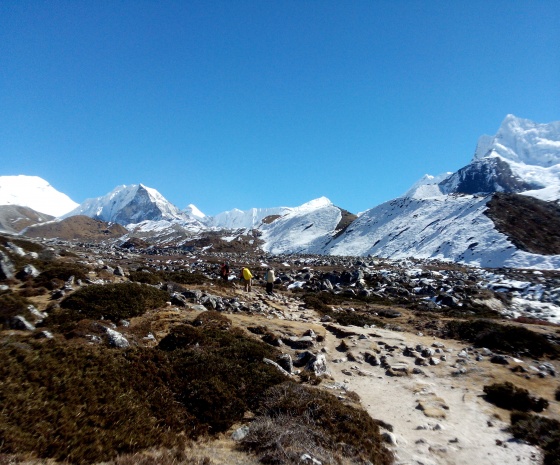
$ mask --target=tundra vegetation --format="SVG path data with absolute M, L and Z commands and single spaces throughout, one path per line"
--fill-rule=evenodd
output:
M 342 400 L 322 387 L 324 377 L 304 367 L 288 376 L 264 360 L 281 360 L 279 346 L 296 343 L 295 354 L 306 352 L 296 344 L 307 344 L 308 340 L 292 340 L 270 329 L 267 316 L 258 317 L 259 305 L 240 302 L 235 279 L 225 282 L 219 277 L 219 263 L 228 259 L 234 271 L 249 262 L 259 285 L 261 255 L 233 255 L 201 256 L 151 250 L 149 255 L 88 244 L 48 243 L 0 236 L 0 249 L 16 272 L 31 264 L 39 273 L 18 274 L 0 282 L 0 464 L 48 460 L 74 464 L 102 463 L 112 465 L 146 464 L 213 465 L 212 456 L 195 457 L 189 453 L 194 441 L 217 441 L 243 425 L 249 426 L 247 434 L 236 443 L 237 450 L 265 464 L 297 464 L 307 455 L 324 464 L 360 464 L 389 465 L 394 460 L 380 433 L 380 426 L 390 431 L 392 426 L 371 418 L 360 406 L 360 397 L 350 392 Z M 413 284 L 389 282 L 380 274 L 365 275 L 363 282 L 377 292 L 361 292 L 341 269 L 351 268 L 350 261 L 318 266 L 315 278 L 305 265 L 309 257 L 278 257 L 276 293 L 288 295 L 297 308 L 311 312 L 327 326 L 334 322 L 342 326 L 363 326 L 418 332 L 460 340 L 504 354 L 554 359 L 560 355 L 553 325 L 545 335 L 528 324 L 508 324 L 498 312 L 479 303 L 481 296 L 501 301 L 508 299 L 488 290 L 479 290 L 465 278 L 464 305 L 430 305 L 413 295 Z M 538 398 L 510 383 L 497 383 L 484 388 L 487 400 L 502 408 L 512 409 L 511 433 L 543 448 L 546 464 L 557 464 L 559 422 L 527 412 L 543 412 L 555 399 Z M 291 273 L 292 281 L 308 275 L 304 289 L 288 290 L 284 277 Z M 119 331 L 127 336 L 126 346 L 107 344 L 107 335 Z M 219 295 L 213 300 L 190 302 L 186 296 L 207 292 Z M 322 272 L 342 284 L 329 289 L 322 288 Z M 26 331 L 14 329 L 13 320 L 19 317 L 33 323 Z M 439 264 L 452 275 L 463 273 L 458 265 Z M 352 348 L 343 339 L 337 349 L 350 357 Z M 281 268 L 286 261 L 292 262 L 291 270 Z M 121 265 L 127 269 L 124 275 L 115 271 Z M 14 245 L 24 250 L 25 256 L 15 252 Z

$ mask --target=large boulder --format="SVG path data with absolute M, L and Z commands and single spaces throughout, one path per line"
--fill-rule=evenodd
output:
M 22 270 L 21 270 L 16 274 L 16 278 L 20 280 L 23 280 L 30 277 L 33 278 L 37 277 L 40 273 L 33 265 L 29 264 L 24 266 Z
M 6 280 L 14 278 L 15 269 L 14 265 L 8 256 L 4 252 L 0 250 L 0 280 Z

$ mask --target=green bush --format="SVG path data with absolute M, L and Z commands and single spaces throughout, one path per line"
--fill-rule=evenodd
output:
M 158 284 L 164 281 L 164 280 L 161 274 L 152 272 L 143 271 L 139 270 L 140 271 L 130 271 L 129 275 L 129 279 L 135 282 L 154 285 Z
M 0 416 L 0 453 L 32 452 L 43 458 L 48 457 L 73 463 L 91 463 L 108 459 L 113 456 L 155 446 L 173 446 L 180 441 L 179 433 L 192 419 L 187 410 L 174 402 L 174 394 L 163 381 L 174 374 L 169 362 L 157 352 L 137 351 L 122 352 L 105 349 L 80 348 L 51 344 L 29 348 L 14 348 L 4 347 L 0 349 L 0 396 L 3 407 Z
M 131 271 L 129 277 L 130 280 L 142 283 L 151 284 L 157 284 L 162 282 L 166 282 L 187 285 L 198 285 L 206 283 L 210 281 L 210 279 L 200 273 L 193 273 L 189 271 L 162 272 L 152 271 L 147 272 L 140 270 L 135 271 Z
M 68 263 L 60 261 L 56 261 L 51 263 L 46 263 L 39 269 L 40 275 L 33 279 L 33 283 L 34 287 L 44 287 L 48 289 L 52 289 L 60 286 L 60 284 L 66 281 L 73 276 L 76 280 L 80 279 L 84 281 L 87 279 L 88 268 L 74 263 Z
M 0 245 L 7 247 L 8 241 L 28 252 L 34 252 L 39 253 L 45 248 L 41 244 L 22 239 L 14 238 L 7 238 L 3 236 L 0 236 Z
M 8 327 L 10 319 L 17 315 L 21 315 L 25 317 L 28 315 L 28 308 L 32 303 L 26 298 L 11 292 L 0 295 L 0 328 Z
M 510 410 L 524 411 L 530 411 L 541 412 L 548 407 L 549 403 L 545 398 L 537 398 L 531 395 L 528 390 L 516 386 L 509 382 L 497 383 L 483 387 L 483 389 L 486 395 L 486 399 L 499 407 Z
M 192 328 L 192 334 L 200 343 L 161 350 L 144 348 L 114 350 L 101 347 L 77 346 L 52 341 L 46 344 L 33 341 L 27 346 L 5 344 L 0 350 L 0 397 L 3 406 L 0 412 L 0 455 L 31 452 L 42 458 L 52 458 L 73 463 L 93 463 L 107 460 L 121 454 L 130 454 L 153 447 L 173 447 L 180 444 L 184 437 L 192 438 L 224 431 L 242 419 L 246 410 L 256 411 L 259 395 L 267 389 L 286 380 L 277 370 L 263 363 L 263 356 L 275 358 L 274 350 L 263 343 L 249 338 L 240 330 L 225 330 L 205 325 Z
M 377 423 L 364 411 L 341 403 L 331 394 L 309 387 L 291 382 L 288 382 L 269 388 L 261 397 L 256 419 L 251 423 L 249 433 L 241 443 L 241 447 L 257 454 L 263 463 L 286 464 L 300 463 L 300 458 L 305 452 L 324 463 L 345 463 L 349 460 L 353 463 L 363 463 L 368 461 L 376 465 L 387 465 L 393 462 L 392 454 L 384 447 Z
M 542 335 L 520 326 L 505 325 L 486 320 L 460 321 L 455 320 L 447 323 L 445 329 L 445 335 L 446 337 L 468 341 L 479 347 L 486 347 L 492 350 L 496 350 L 515 355 L 525 354 L 535 357 L 540 357 L 547 355 L 553 357 L 557 357 L 560 353 L 558 347 L 554 345 Z
M 116 322 L 138 316 L 144 313 L 149 309 L 164 306 L 169 296 L 165 291 L 149 286 L 132 283 L 118 283 L 106 285 L 93 285 L 82 288 L 62 300 L 60 304 L 62 310 L 54 313 L 46 320 L 45 325 L 60 324 L 66 322 L 74 322 L 84 319 L 91 319 L 95 320 L 106 319 Z
M 542 416 L 519 412 L 512 412 L 511 417 L 511 425 L 509 430 L 515 438 L 523 440 L 531 444 L 536 445 L 542 448 L 544 452 L 544 465 L 560 465 L 560 422 L 556 420 L 543 417 Z

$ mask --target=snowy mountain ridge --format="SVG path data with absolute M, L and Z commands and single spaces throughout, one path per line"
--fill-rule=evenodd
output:
M 164 220 L 168 221 L 187 222 L 198 221 L 194 218 L 190 217 L 168 201 L 155 189 L 147 187 L 142 184 L 122 185 L 117 187 L 112 191 L 104 196 L 96 198 L 88 199 L 63 217 L 82 215 L 108 222 L 118 223 L 124 225 L 141 223 L 145 221 L 157 221 Z M 193 213 L 201 214 L 194 206 Z
M 455 172 L 436 176 L 426 175 L 409 189 L 403 196 L 363 212 L 357 217 L 335 206 L 324 196 L 295 207 L 254 208 L 244 211 L 235 209 L 210 217 L 191 204 L 181 211 L 169 202 L 156 190 L 143 185 L 119 186 L 105 196 L 87 200 L 65 216 L 82 215 L 126 226 L 132 236 L 137 235 L 160 244 L 194 234 L 215 231 L 259 230 L 263 250 L 272 253 L 309 253 L 339 255 L 376 255 L 381 257 L 402 258 L 410 256 L 458 261 L 484 267 L 501 267 L 560 268 L 560 256 L 535 254 L 519 250 L 505 235 L 498 231 L 492 219 L 485 215 L 488 203 L 496 192 L 515 193 L 557 203 L 560 198 L 560 122 L 540 124 L 508 114 L 495 136 L 483 136 L 479 139 L 474 156 L 469 164 Z
M 538 123 L 509 114 L 507 115 L 495 136 L 480 136 L 473 160 L 484 158 L 489 156 L 493 153 L 505 159 L 515 162 L 547 168 L 560 164 L 560 121 L 548 123 Z

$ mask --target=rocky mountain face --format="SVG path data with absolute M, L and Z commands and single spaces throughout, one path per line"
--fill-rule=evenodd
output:
M 138 184 L 139 185 L 119 186 L 104 196 L 87 200 L 75 209 L 63 217 L 68 217 L 78 215 L 83 215 L 104 221 L 117 223 L 122 225 L 137 224 L 146 221 L 188 221 L 192 219 L 164 198 L 157 190 Z
M 479 193 L 508 192 L 520 193 L 531 190 L 537 190 L 560 184 L 560 122 L 554 122 L 546 124 L 539 124 L 526 119 L 518 118 L 513 115 L 507 115 L 495 136 L 483 136 L 479 139 L 474 157 L 470 164 L 447 177 L 438 184 L 443 194 L 458 193 L 475 194 Z
M 514 175 L 509 163 L 500 157 L 490 157 L 477 160 L 462 168 L 441 182 L 439 186 L 442 193 L 447 194 L 455 193 L 470 194 L 501 192 L 512 192 L 516 193 L 545 187 L 539 183 L 526 181 L 523 179 Z
M 495 136 L 484 136 L 480 139 L 472 162 L 456 172 L 438 176 L 426 176 L 402 197 L 368 210 L 340 236 L 327 243 L 321 253 L 348 255 L 374 255 L 394 258 L 415 257 L 450 260 L 486 267 L 514 267 L 557 268 L 560 264 L 554 229 L 560 220 L 560 212 L 557 207 L 560 189 L 560 123 L 538 124 L 508 115 Z M 498 193 L 513 193 L 504 197 Z

